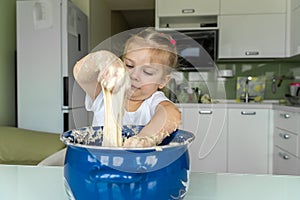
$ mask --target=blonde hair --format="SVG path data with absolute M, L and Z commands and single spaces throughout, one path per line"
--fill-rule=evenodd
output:
M 177 55 L 176 43 L 174 39 L 168 34 L 163 33 L 156 31 L 152 28 L 148 28 L 134 35 L 128 39 L 125 45 L 124 54 L 125 54 L 129 51 L 133 51 L 146 48 L 150 50 L 156 60 L 158 60 L 163 64 L 167 65 L 166 70 L 167 74 L 171 73 L 171 70 L 175 68 L 177 65 L 178 56 Z M 129 48 L 133 45 L 135 45 L 135 48 Z

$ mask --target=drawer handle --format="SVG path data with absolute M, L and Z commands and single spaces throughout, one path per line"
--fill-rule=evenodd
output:
M 210 114 L 214 113 L 210 110 L 203 110 L 199 111 L 199 114 Z
M 256 112 L 255 111 L 251 112 L 243 111 L 240 113 L 243 115 L 256 115 Z
M 280 152 L 279 151 L 279 155 L 282 159 L 287 160 L 291 159 L 290 158 L 287 154 Z
M 280 137 L 282 137 L 284 139 L 290 139 L 290 135 L 289 134 L 279 133 Z
M 259 52 L 257 51 L 246 51 L 245 54 L 247 56 L 259 55 Z
M 291 118 L 290 117 L 290 115 L 288 114 L 280 114 L 280 116 L 285 119 Z
M 195 13 L 195 9 L 182 9 L 182 13 L 186 14 Z

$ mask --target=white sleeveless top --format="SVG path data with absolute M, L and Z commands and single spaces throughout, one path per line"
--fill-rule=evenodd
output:
M 155 110 L 158 104 L 163 101 L 170 101 L 164 94 L 164 93 L 160 91 L 156 91 L 156 92 L 151 95 L 153 96 L 151 96 L 145 100 L 143 102 L 139 108 L 134 112 L 127 112 L 125 109 L 123 120 L 123 125 L 146 125 L 151 119 L 155 112 Z M 103 93 L 102 90 L 93 102 L 92 98 L 88 95 L 86 95 L 85 102 L 85 104 L 87 111 L 92 111 L 94 114 L 93 119 L 92 126 L 104 126 L 104 119 L 105 113 L 104 102 Z

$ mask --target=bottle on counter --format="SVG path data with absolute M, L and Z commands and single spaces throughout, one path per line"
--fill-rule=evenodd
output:
M 187 103 L 198 103 L 198 99 L 197 94 L 196 94 L 194 89 L 190 87 L 188 87 L 187 90 L 188 100 L 187 98 Z

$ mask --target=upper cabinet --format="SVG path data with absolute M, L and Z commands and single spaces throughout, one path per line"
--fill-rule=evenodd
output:
M 262 14 L 257 15 L 232 15 L 220 16 L 219 45 L 218 59 L 227 58 L 266 58 L 285 57 L 286 55 L 285 46 L 286 42 L 285 19 L 285 14 L 270 14 L 266 15 Z
M 300 54 L 300 0 L 208 0 L 156 0 L 156 16 L 155 25 L 157 29 L 194 30 L 219 29 L 218 59 L 244 59 L 279 58 L 288 58 Z
M 291 57 L 300 54 L 300 0 L 254 0 L 250 1 L 244 0 L 220 0 L 220 8 L 219 25 L 220 29 L 219 40 L 219 59 L 234 58 L 282 58 Z
M 157 12 L 158 16 L 189 16 L 210 15 L 218 15 L 219 11 L 219 0 L 209 0 L 211 1 L 203 0 L 196 0 L 198 1 L 192 0 L 183 0 L 185 1 L 179 0 L 156 0 Z
M 288 19 L 287 24 L 288 35 L 287 40 L 287 52 L 289 56 L 293 56 L 299 54 L 300 54 L 300 25 L 299 27 L 300 21 L 300 0 L 289 0 L 288 3 L 288 13 L 291 13 Z
M 219 4 L 219 0 L 212 0 L 208 1 L 204 0 L 184 0 L 186 1 L 178 0 L 156 0 L 156 19 L 155 26 L 159 29 L 170 28 L 178 30 L 187 29 L 208 29 L 217 28 L 218 26 Z
M 244 14 L 258 14 L 265 13 L 263 14 L 274 13 L 285 13 L 286 11 L 286 0 L 250 0 L 252 1 L 246 0 L 220 0 L 221 7 L 220 14 L 223 15 Z
M 287 32 L 286 28 L 287 16 L 287 5 L 286 0 L 254 0 L 250 1 L 246 0 L 220 0 L 220 6 L 219 27 L 220 25 L 219 34 L 219 58 L 270 58 L 285 57 L 287 56 L 286 47 L 286 42 Z

